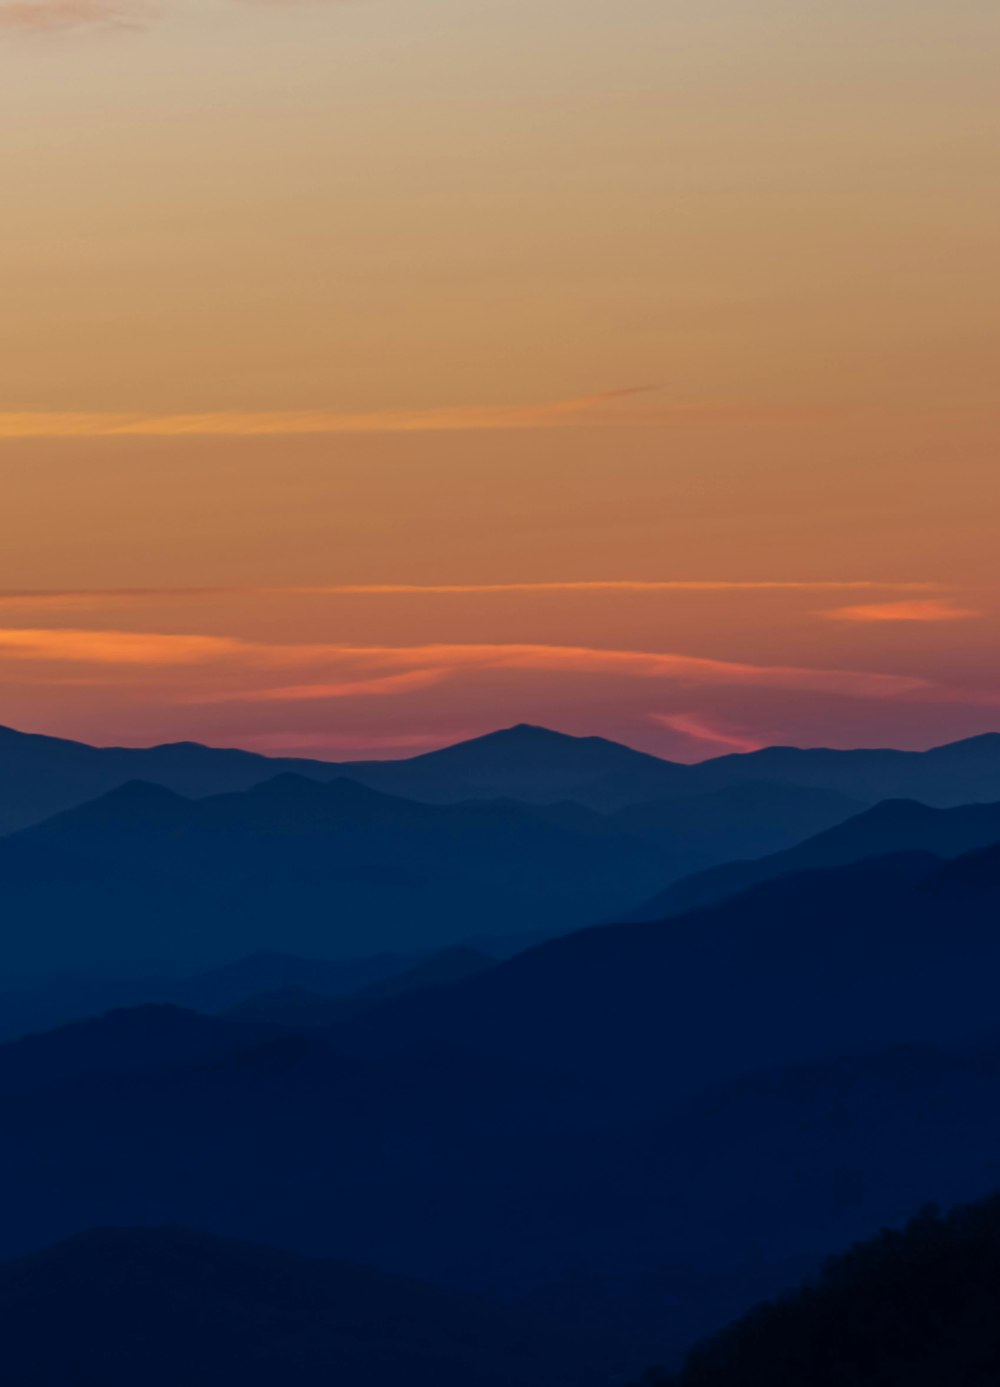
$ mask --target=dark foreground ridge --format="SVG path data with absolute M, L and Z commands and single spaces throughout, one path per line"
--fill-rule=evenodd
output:
M 672 1376 L 651 1372 L 644 1387 L 845 1387 L 990 1387 L 1000 1381 L 1000 1196 L 942 1215 L 928 1210 L 900 1232 L 887 1231 L 829 1263 L 820 1280 L 793 1296 L 760 1307 L 698 1349 L 680 1374 Z

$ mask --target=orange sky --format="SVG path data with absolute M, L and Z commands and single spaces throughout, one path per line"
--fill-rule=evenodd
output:
M 606 734 L 685 759 L 774 741 L 922 745 L 1000 726 L 997 413 L 1000 117 L 994 89 L 1000 13 L 984 0 L 837 5 L 647 0 L 353 0 L 0 0 L 0 178 L 5 200 L 0 303 L 0 722 L 103 742 L 185 738 L 325 755 L 397 754 L 521 719 Z

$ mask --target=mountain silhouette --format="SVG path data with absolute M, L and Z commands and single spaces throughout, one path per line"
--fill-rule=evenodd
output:
M 944 806 L 1000 799 L 1000 734 L 989 734 L 923 752 L 778 748 L 723 756 L 693 765 L 671 762 L 599 737 L 577 737 L 523 724 L 399 761 L 329 762 L 290 758 L 271 758 L 240 750 L 181 743 L 148 748 L 100 748 L 0 727 L 0 833 L 14 831 L 96 797 L 130 780 L 146 780 L 192 798 L 244 790 L 287 771 L 322 782 L 341 775 L 403 797 L 442 802 L 507 797 L 546 803 L 568 798 L 605 812 L 647 800 L 689 797 L 748 783 L 828 790 L 865 803 L 905 796 Z
M 548 802 L 573 798 L 600 809 L 684 787 L 688 776 L 688 768 L 599 737 L 578 737 L 527 724 L 521 724 L 398 762 L 353 763 L 343 768 L 346 774 L 388 791 L 420 799 L 444 802 L 507 796 L 528 801 Z M 620 782 L 626 788 L 620 801 L 613 787 Z
M 238 1025 L 167 1005 L 149 1005 L 113 1011 L 100 1018 L 73 1023 L 66 1027 L 25 1037 L 0 1047 L 0 1096 L 67 1081 L 81 1074 L 103 1074 L 154 1067 L 163 1064 L 177 1065 L 234 1053 L 275 1036 L 276 1028 L 260 1025 Z
M 327 999 L 357 992 L 395 974 L 407 972 L 422 963 L 420 956 L 388 953 L 336 960 L 297 956 L 274 950 L 238 958 L 230 963 L 196 974 L 161 973 L 92 975 L 68 972 L 43 977 L 30 984 L 0 994 L 0 1042 L 114 1010 L 152 1003 L 205 1012 L 222 1012 L 260 994 L 288 989 L 316 989 Z
M 186 1020 L 174 1058 L 160 1042 L 129 1040 L 132 1031 L 163 1029 L 144 1013 L 92 1023 L 108 1037 L 82 1044 L 76 1028 L 0 1050 L 7 1119 L 0 1140 L 0 1188 L 18 1191 L 4 1218 L 4 1248 L 11 1253 L 95 1223 L 176 1220 L 468 1284 L 520 1286 L 566 1276 L 582 1254 L 609 1274 L 647 1257 L 662 1260 L 662 1237 L 702 1275 L 722 1275 L 730 1255 L 743 1261 L 819 1256 L 830 1236 L 869 1230 L 867 1219 L 905 1216 L 927 1196 L 981 1193 L 1000 1153 L 1000 1063 L 974 1051 L 994 1029 L 998 891 L 951 880 L 958 865 L 912 854 L 775 880 L 713 908 L 663 922 L 593 929 L 541 946 L 465 981 L 383 1002 L 346 1022 L 296 1035 L 190 1039 Z M 960 1049 L 972 1058 L 896 1066 L 876 1056 L 903 1041 L 924 1050 Z M 109 1065 L 107 1055 L 146 1048 L 149 1063 Z M 748 1076 L 773 1070 L 787 1077 L 741 1088 Z M 860 1069 L 829 1067 L 832 1059 L 854 1056 Z M 857 1118 L 843 1118 L 848 1096 Z
M 322 768 L 227 761 L 254 780 L 207 790 L 212 750 L 169 747 L 138 755 L 201 779 L 199 788 L 129 775 L 0 841 L 5 1026 L 93 1003 L 92 1017 L 0 1045 L 0 1256 L 64 1258 L 45 1246 L 83 1233 L 78 1282 L 124 1280 L 122 1250 L 95 1252 L 88 1228 L 132 1227 L 139 1287 L 163 1275 L 168 1318 L 187 1323 L 155 1244 L 169 1224 L 204 1229 L 183 1271 L 188 1283 L 224 1289 L 224 1306 L 202 1298 L 221 1339 L 232 1310 L 260 1331 L 247 1350 L 272 1380 L 294 1381 L 299 1364 L 273 1355 L 275 1323 L 287 1348 L 287 1304 L 244 1303 L 232 1286 L 258 1284 L 227 1238 L 291 1249 L 277 1258 L 333 1258 L 353 1285 L 380 1286 L 370 1315 L 341 1280 L 338 1302 L 356 1307 L 351 1332 L 304 1329 L 302 1364 L 348 1381 L 391 1381 L 536 1382 L 533 1358 L 520 1378 L 494 1361 L 492 1318 L 564 1326 L 563 1358 L 544 1352 L 543 1380 L 624 1380 L 646 1362 L 676 1367 L 692 1342 L 814 1274 L 829 1251 L 904 1221 L 925 1202 L 975 1199 L 1000 1186 L 1000 1040 L 994 999 L 1000 964 L 1000 803 L 928 804 L 965 788 L 974 802 L 991 782 L 993 738 L 922 753 L 770 751 L 680 767 L 604 742 L 522 726 L 404 762 Z M 412 1278 L 451 1307 L 414 1348 L 396 1278 Z M 94 1346 L 107 1347 L 106 1312 L 80 1292 L 81 1315 L 106 1332 L 64 1334 L 93 1380 L 116 1381 Z M 467 1311 L 477 1343 L 459 1354 L 452 1337 L 468 1293 L 498 1297 Z M 601 1329 L 630 1348 L 579 1353 L 580 1334 Z M 245 1364 L 219 1347 L 206 1380 Z M 619 920 L 664 885 L 651 918 Z M 358 1323 L 378 1329 L 379 1354 L 352 1338 Z M 66 1380 L 66 1359 L 43 1360 L 52 1382 Z M 473 941 L 500 936 L 498 958 L 483 956 Z M 74 1281 L 45 1292 L 61 1311 Z M 890 784 L 910 796 L 869 802 Z M 148 1344 L 161 1332 L 137 1311 Z M 298 1307 L 318 1303 L 297 1280 Z
M 64 739 L 25 733 L 0 726 L 0 779 L 4 788 L 0 797 L 0 833 L 14 831 L 72 806 L 94 798 L 130 780 L 144 780 L 195 796 L 245 789 L 284 770 L 325 778 L 337 770 L 323 762 L 267 757 L 244 751 L 212 748 L 193 743 L 176 743 L 144 749 L 96 747 Z
M 582 833 L 508 801 L 436 806 L 389 795 L 341 777 L 325 783 L 285 774 L 243 792 L 189 799 L 163 787 L 133 781 L 5 840 L 7 854 L 55 852 L 89 860 L 115 874 L 107 889 L 71 890 L 43 870 L 8 899 L 8 921 L 2 946 L 10 975 L 55 953 L 66 967 L 91 968 L 113 957 L 121 967 L 142 953 L 192 968 L 244 952 L 276 949 L 325 956 L 431 950 L 479 935 L 560 931 L 626 910 L 662 879 L 662 853 L 651 843 L 627 836 L 611 825 Z
M 0 1141 L 0 1173 L 19 1190 L 2 1234 L 8 1248 L 61 1235 L 90 1221 L 205 1221 L 215 1229 L 383 1263 L 426 1278 L 505 1287 L 565 1321 L 627 1333 L 661 1359 L 812 1270 L 827 1250 L 906 1217 L 930 1197 L 947 1200 L 977 1196 L 993 1188 L 1000 1142 L 1000 1051 L 907 1047 L 745 1075 L 636 1121 L 581 1116 L 554 1088 L 530 1089 L 529 1073 L 423 1052 L 404 1065 L 349 1062 L 320 1038 L 269 1042 L 169 1069 L 98 1072 L 7 1100 L 8 1127 Z
M 359 1387 L 394 1387 L 403 1382 L 419 1387 L 595 1387 L 611 1381 L 612 1351 L 595 1338 L 576 1339 L 505 1307 L 342 1262 L 309 1259 L 255 1245 L 171 1227 L 156 1229 L 100 1229 L 18 1261 L 0 1264 L 0 1321 L 6 1382 L 41 1387 L 99 1384 L 103 1387 L 177 1387 L 181 1382 L 196 1387 L 327 1387 L 334 1382 Z
M 495 965 L 495 960 L 478 950 L 458 947 L 437 953 L 407 969 L 372 983 L 346 996 L 331 996 L 303 987 L 293 987 L 254 995 L 224 1012 L 228 1019 L 269 1022 L 292 1027 L 311 1026 L 328 1026 L 362 1013 L 390 998 L 448 986 L 478 975 Z
M 718 901 L 749 887 L 797 871 L 844 865 L 896 852 L 926 851 L 948 859 L 1000 841 L 1000 803 L 962 806 L 951 809 L 934 808 L 912 801 L 886 801 L 783 852 L 750 862 L 732 862 L 680 880 L 644 904 L 631 918 L 656 919 Z
M 612 812 L 606 816 L 621 832 L 657 843 L 678 862 L 686 858 L 721 863 L 740 857 L 756 857 L 780 851 L 854 816 L 867 807 L 862 801 L 828 789 L 750 781 L 688 796 L 636 803 Z
M 292 758 L 272 758 L 240 750 L 212 748 L 189 742 L 147 748 L 104 748 L 0 727 L 0 771 L 4 783 L 0 807 L 0 832 L 11 832 L 97 797 L 131 780 L 145 780 L 193 798 L 245 790 L 286 772 L 321 781 L 345 776 L 389 793 L 446 802 L 475 798 L 555 799 L 570 796 L 574 788 L 613 774 L 636 777 L 637 795 L 685 775 L 687 769 L 598 737 L 578 738 L 525 724 L 400 761 L 354 762 L 341 763 Z
M 851 1387 L 868 1382 L 884 1387 L 983 1387 L 1000 1379 L 1000 1321 L 995 1310 L 1000 1292 L 1000 1198 L 995 1197 L 944 1215 L 928 1209 L 898 1232 L 886 1232 L 830 1261 L 819 1279 L 794 1295 L 763 1306 L 700 1347 L 675 1377 L 651 1371 L 643 1380 L 644 1387 L 804 1387 Z
M 986 976 L 1000 949 L 994 925 L 997 897 L 988 889 L 972 893 L 950 886 L 942 859 L 927 853 L 906 853 L 778 877 L 714 905 L 664 920 L 587 929 L 530 950 L 431 1000 L 417 996 L 395 999 L 347 1028 L 353 1043 L 386 1053 L 412 1043 L 460 1036 L 469 1047 L 579 1073 L 602 1074 L 618 1093 L 643 1091 L 653 1080 L 664 1095 L 722 1076 L 733 1069 L 906 1040 L 931 1040 L 989 1024 Z
M 1000 799 L 1000 733 L 989 733 L 920 752 L 879 749 L 844 750 L 817 748 L 771 747 L 748 753 L 734 753 L 701 763 L 695 770 L 699 780 L 707 788 L 753 780 L 830 789 L 870 802 L 894 798 L 913 798 L 943 807 Z

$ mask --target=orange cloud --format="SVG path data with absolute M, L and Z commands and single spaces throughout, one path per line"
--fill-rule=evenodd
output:
M 659 580 L 599 579 L 500 583 L 334 585 L 288 589 L 306 595 L 464 595 L 611 592 L 629 593 L 686 592 L 868 590 L 914 591 L 937 589 L 939 584 L 858 580 Z
M 412 646 L 357 646 L 342 644 L 270 644 L 228 637 L 105 630 L 0 628 L 0 653 L 19 660 L 155 668 L 213 665 L 238 672 L 321 671 L 320 679 L 250 691 L 243 686 L 227 695 L 235 701 L 290 698 L 297 701 L 349 696 L 358 691 L 356 678 L 371 680 L 371 691 L 406 688 L 436 682 L 459 672 L 510 670 L 588 675 L 602 674 L 666 680 L 686 686 L 718 685 L 767 687 L 861 698 L 881 698 L 932 691 L 936 686 L 921 678 L 856 670 L 760 665 L 678 653 L 519 643 L 431 644 Z M 218 702 L 227 697 L 226 690 L 207 692 L 202 702 Z
M 632 595 L 664 593 L 874 591 L 914 592 L 941 591 L 941 583 L 928 582 L 855 579 L 806 580 L 676 579 L 652 580 L 614 579 L 586 579 L 514 582 L 474 583 L 401 583 L 268 586 L 37 590 L 0 590 L 0 606 L 13 609 L 39 607 L 66 608 L 95 608 L 163 601 L 270 596 L 305 597 L 341 597 L 506 595 L 614 593 Z
M 342 655 L 372 661 L 463 669 L 509 669 L 577 673 L 628 673 L 643 677 L 668 679 L 693 685 L 702 684 L 755 685 L 836 693 L 848 696 L 881 697 L 926 687 L 925 679 L 858 671 L 755 665 L 684 654 L 536 644 L 501 644 L 461 645 L 438 644 L 415 647 L 336 647 Z
M 688 684 L 752 685 L 833 693 L 853 697 L 884 697 L 928 687 L 924 679 L 857 671 L 755 665 L 681 654 L 538 644 L 430 644 L 410 647 L 327 645 L 262 646 L 245 643 L 241 650 L 258 668 L 334 666 L 339 668 L 438 671 L 442 676 L 459 671 L 514 670 L 555 673 L 629 675 Z M 306 688 L 312 687 L 317 698 L 323 697 L 326 682 L 296 686 L 296 698 L 307 698 Z
M 448 671 L 444 669 L 417 669 L 411 671 L 369 679 L 361 679 L 314 685 L 298 685 L 275 688 L 254 689 L 222 694 L 213 698 L 197 697 L 191 701 L 202 703 L 211 702 L 243 702 L 302 701 L 389 696 L 431 686 L 441 682 L 447 677 Z
M 215 636 L 64 629 L 9 629 L 0 629 L 0 655 L 26 660 L 123 665 L 155 666 L 197 664 L 240 653 L 240 641 Z
M 877 604 L 869 604 L 844 607 L 822 613 L 827 619 L 862 623 L 883 622 L 940 622 L 975 618 L 982 614 L 974 610 L 960 607 L 946 600 L 936 599 L 928 599 Z
M 292 411 L 220 411 L 192 414 L 146 414 L 54 411 L 50 412 L 0 412 L 0 441 L 43 439 L 88 440 L 106 438 L 302 437 L 328 435 L 537 430 L 593 424 L 657 424 L 775 417 L 775 412 L 746 406 L 711 402 L 663 405 L 642 409 L 634 408 L 634 398 L 648 394 L 656 387 L 641 386 L 540 404 L 464 406 L 355 413 L 332 410 Z

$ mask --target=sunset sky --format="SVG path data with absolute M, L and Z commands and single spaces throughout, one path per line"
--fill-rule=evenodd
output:
M 408 754 L 520 720 L 606 736 L 686 760 L 777 742 L 920 747 L 1000 727 L 1000 409 L 1000 105 L 996 98 L 1000 5 L 980 0 L 236 0 L 0 0 L 0 724 L 109 744 L 187 739 L 333 758 Z

